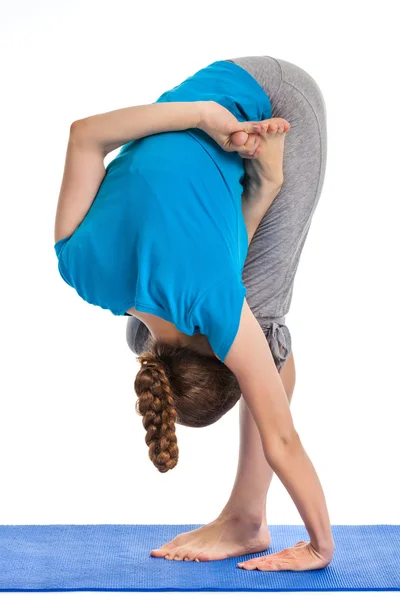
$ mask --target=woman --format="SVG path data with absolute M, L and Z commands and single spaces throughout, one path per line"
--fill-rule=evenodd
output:
M 83 119 L 72 124 L 56 217 L 55 246 L 61 275 L 83 299 L 120 315 L 133 315 L 152 333 L 140 351 L 141 368 L 135 380 L 138 410 L 143 418 L 150 458 L 162 473 L 176 466 L 178 455 L 175 422 L 198 427 L 214 423 L 241 398 L 241 459 L 237 480 L 229 502 L 214 522 L 193 532 L 184 533 L 151 554 L 171 559 L 213 560 L 267 549 L 270 541 L 265 519 L 265 494 L 275 471 L 297 506 L 311 539 L 282 552 L 243 563 L 244 568 L 266 570 L 307 570 L 325 567 L 332 558 L 334 546 L 326 503 L 319 479 L 294 427 L 289 405 L 294 383 L 294 367 L 289 334 L 283 320 L 289 308 L 295 271 L 321 190 L 326 161 L 326 139 L 323 98 L 314 80 L 298 66 L 270 57 L 249 57 L 214 62 L 162 95 L 154 104 L 127 108 Z M 104 169 L 103 157 L 123 144 L 120 154 Z

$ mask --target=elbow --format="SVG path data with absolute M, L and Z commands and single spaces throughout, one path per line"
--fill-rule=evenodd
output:
M 86 128 L 88 120 L 87 118 L 83 119 L 78 119 L 72 123 L 69 127 L 69 132 L 72 134 L 80 133 Z
M 88 118 L 84 118 L 73 122 L 70 126 L 69 144 L 70 143 L 81 147 L 85 146 L 86 147 L 95 148 L 101 151 L 105 156 L 104 148 L 102 144 L 97 140 L 95 134 L 95 130 L 92 125 Z
M 300 438 L 298 433 L 294 428 L 287 432 L 282 432 L 278 437 L 278 441 L 282 447 L 289 447 L 298 445 L 300 442 Z
M 82 130 L 83 120 L 84 119 L 80 119 L 73 122 L 70 126 L 70 134 L 73 135 L 74 135 Z
M 80 119 L 73 122 L 70 126 L 70 138 L 74 140 L 87 140 L 90 136 L 88 125 L 88 121 L 85 117 L 85 119 Z
M 302 445 L 299 435 L 294 428 L 288 431 L 276 433 L 268 436 L 268 440 L 264 447 L 265 454 L 268 462 L 273 469 L 273 464 L 279 464 L 280 460 L 289 453 L 296 453 Z

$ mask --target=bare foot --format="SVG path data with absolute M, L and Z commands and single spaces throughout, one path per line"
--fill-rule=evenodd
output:
M 280 188 L 283 184 L 283 159 L 284 141 L 286 133 L 290 130 L 290 125 L 284 118 L 271 118 L 258 123 L 260 130 L 259 134 L 261 138 L 260 144 L 254 154 L 253 159 L 247 159 L 245 164 L 246 174 L 250 178 L 250 182 L 258 186 L 261 184 L 273 186 Z
M 156 550 L 152 550 L 150 555 L 154 557 L 165 558 L 169 560 L 204 561 L 220 560 L 252 553 L 262 552 L 270 546 L 270 534 L 266 523 L 256 527 L 237 519 L 225 520 L 218 518 L 210 523 L 192 531 L 180 534 L 171 541 Z

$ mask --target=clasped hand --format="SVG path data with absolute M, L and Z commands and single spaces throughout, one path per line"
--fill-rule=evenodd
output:
M 231 112 L 215 101 L 203 101 L 202 106 L 201 116 L 197 127 L 201 129 L 217 142 L 220 147 L 228 152 L 238 152 L 242 158 L 251 159 L 256 158 L 257 152 L 261 139 L 259 134 L 261 130 L 259 123 L 255 121 L 251 121 L 239 122 Z

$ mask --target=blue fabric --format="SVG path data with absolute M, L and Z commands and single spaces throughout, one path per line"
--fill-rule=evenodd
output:
M 130 142 L 122 147 L 118 155 L 108 164 L 105 177 L 87 215 L 72 235 L 57 242 L 55 246 L 61 276 L 87 302 L 109 310 L 116 315 L 125 315 L 130 307 L 157 315 L 172 323 L 187 336 L 200 332 L 206 335 L 215 353 L 223 362 L 236 335 L 246 291 L 242 281 L 242 272 L 248 249 L 247 232 L 241 209 L 244 171 L 243 159 L 236 153 L 225 152 L 216 142 L 201 130 L 195 128 L 182 131 L 160 133 Z M 234 114 L 239 121 L 268 119 L 272 116 L 271 104 L 268 96 L 255 79 L 242 67 L 227 61 L 216 61 L 184 80 L 181 84 L 162 94 L 155 103 L 203 100 L 214 100 Z
M 389 591 L 400 590 L 400 525 L 380 525 L 332 526 L 336 552 L 331 562 L 325 569 L 301 572 L 277 572 L 245 571 L 236 566 L 238 562 L 279 551 L 300 541 L 309 539 L 304 526 L 270 525 L 272 544 L 267 551 L 218 561 L 200 562 L 171 561 L 150 557 L 150 551 L 159 547 L 180 533 L 194 529 L 201 525 L 4 525 L 0 526 L 0 591 L 90 591 L 316 591 L 320 590 L 341 591 Z

